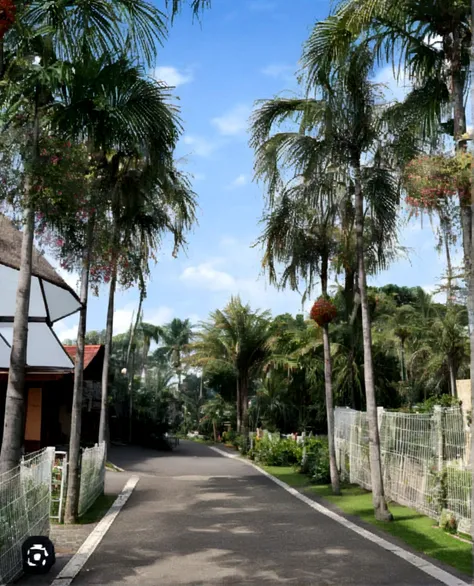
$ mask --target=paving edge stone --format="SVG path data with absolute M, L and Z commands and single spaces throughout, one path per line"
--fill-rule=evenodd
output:
M 139 476 L 131 476 L 127 482 L 122 491 L 112 505 L 105 515 L 86 539 L 77 552 L 61 571 L 50 586 L 69 586 L 84 566 L 101 541 L 116 518 L 134 490 L 139 480 Z

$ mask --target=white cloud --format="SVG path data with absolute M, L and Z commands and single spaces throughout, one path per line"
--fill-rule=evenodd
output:
M 228 136 L 233 136 L 242 134 L 246 132 L 249 125 L 248 121 L 251 113 L 251 107 L 241 104 L 236 106 L 221 116 L 211 120 L 212 124 L 217 127 L 218 131 L 223 135 Z
M 289 80 L 293 80 L 296 67 L 291 65 L 283 64 L 279 64 L 271 64 L 261 70 L 264 75 L 277 79 Z
M 374 79 L 375 83 L 381 84 L 384 88 L 384 93 L 387 100 L 394 101 L 402 101 L 410 91 L 412 86 L 408 79 L 402 72 L 397 80 L 396 73 L 391 65 L 388 65 L 378 71 Z
M 53 328 L 60 341 L 64 343 L 64 340 L 71 340 L 75 343 L 77 337 L 78 327 L 77 325 L 67 328 L 66 328 L 60 323 L 54 324 Z
M 216 269 L 214 265 L 219 263 L 221 261 L 209 261 L 195 266 L 187 267 L 181 274 L 180 279 L 193 286 L 212 291 L 232 291 L 236 284 L 235 279 L 229 273 Z
M 177 68 L 170 66 L 159 66 L 154 69 L 152 75 L 156 80 L 164 82 L 167 86 L 177 87 L 193 81 L 193 74 L 188 70 L 181 72 Z
M 184 144 L 190 146 L 194 154 L 198 156 L 204 157 L 208 157 L 217 149 L 218 145 L 214 142 L 208 140 L 202 137 L 190 135 L 185 135 L 182 140 Z
M 243 174 L 241 174 L 237 177 L 229 184 L 228 189 L 234 189 L 240 187 L 242 187 L 248 184 L 248 179 L 247 175 Z
M 218 248 L 223 256 L 213 258 L 196 265 L 187 267 L 179 277 L 187 287 L 200 294 L 207 291 L 207 296 L 212 295 L 210 302 L 213 307 L 223 307 L 229 300 L 231 296 L 239 295 L 244 303 L 249 303 L 253 309 L 271 309 L 274 314 L 289 312 L 301 312 L 301 297 L 299 293 L 288 290 L 280 291 L 269 285 L 266 277 L 261 274 L 261 251 L 250 247 L 250 242 L 244 242 L 231 236 L 225 236 L 219 241 Z
M 124 333 L 129 330 L 131 322 L 136 319 L 136 312 L 138 308 L 136 304 L 130 303 L 124 307 L 115 311 L 114 314 L 114 321 L 113 334 L 115 335 Z M 162 325 L 170 321 L 173 317 L 174 313 L 173 309 L 166 306 L 161 306 L 157 308 L 144 308 L 143 321 L 157 325 Z

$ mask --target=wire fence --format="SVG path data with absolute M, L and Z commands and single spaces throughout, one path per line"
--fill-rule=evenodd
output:
M 93 448 L 87 448 L 82 452 L 79 504 L 78 512 L 80 517 L 91 507 L 99 496 L 104 493 L 105 469 L 105 456 L 106 458 L 105 441 L 99 445 L 96 444 Z
M 0 584 L 10 584 L 22 571 L 22 556 L 21 547 L 27 537 L 38 535 L 49 535 L 50 520 L 51 476 L 54 457 L 54 448 L 46 448 L 23 458 L 19 466 L 0 476 Z
M 461 408 L 436 408 L 433 414 L 411 414 L 385 411 L 379 408 L 378 419 L 385 495 L 392 500 L 410 507 L 438 520 L 444 511 L 449 511 L 455 517 L 459 531 L 470 533 L 472 487 L 469 461 L 470 431 Z M 335 408 L 335 443 L 337 460 L 342 479 L 371 490 L 368 426 L 366 413 L 347 409 Z

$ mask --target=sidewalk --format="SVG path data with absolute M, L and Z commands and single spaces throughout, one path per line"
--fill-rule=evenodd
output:
M 72 557 L 94 529 L 98 523 L 92 523 L 81 525 L 65 525 L 51 524 L 50 538 L 55 546 L 56 558 L 56 563 L 48 574 L 41 576 L 24 575 L 14 583 L 20 585 L 27 584 L 31 586 L 49 586 L 54 579 L 66 564 Z M 122 473 L 106 471 L 105 486 L 105 494 L 115 495 L 120 493 L 130 475 Z

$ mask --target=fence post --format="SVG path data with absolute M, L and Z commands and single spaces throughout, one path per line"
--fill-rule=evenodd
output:
M 379 436 L 380 434 L 382 421 L 384 413 L 384 407 L 380 406 L 378 406 L 377 409 L 377 421 Z
M 438 472 L 442 473 L 444 465 L 444 440 L 442 414 L 443 416 L 442 407 L 437 405 L 434 408 L 434 418 L 436 434 L 436 442 L 437 462 L 437 466 Z

